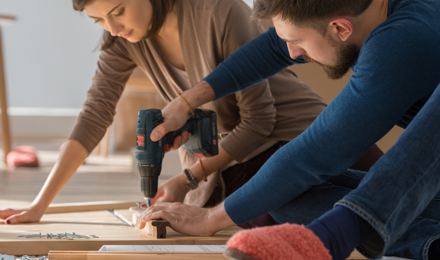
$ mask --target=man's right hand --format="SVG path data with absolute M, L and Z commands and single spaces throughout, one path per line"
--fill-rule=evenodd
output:
M 176 98 L 169 103 L 162 111 L 163 123 L 154 128 L 150 136 L 151 140 L 155 142 L 159 140 L 169 132 L 177 130 L 183 126 L 187 122 L 190 117 L 190 111 L 188 106 L 182 98 Z
M 213 208 L 202 208 L 176 202 L 176 203 L 161 202 L 148 208 L 143 212 L 139 218 L 137 226 L 138 229 L 143 229 L 149 220 L 158 219 L 163 219 L 169 221 L 172 229 L 176 231 L 184 234 L 200 236 L 210 236 L 222 229 L 236 225 L 228 216 L 224 208 L 224 204 L 222 203 Z
M 162 111 L 163 123 L 154 128 L 150 136 L 152 141 L 157 141 L 161 139 L 164 135 L 171 131 L 177 130 L 183 126 L 187 121 L 190 117 L 191 113 L 190 106 L 193 110 L 202 105 L 206 103 L 215 99 L 215 94 L 213 90 L 207 82 L 203 81 L 198 84 L 189 90 L 185 91 L 182 95 L 182 97 L 178 97 L 171 101 Z
M 36 210 L 31 207 L 25 207 L 23 208 L 10 208 L 2 210 L 0 210 L 0 219 L 1 221 L 2 219 L 5 224 L 13 224 L 26 223 L 39 222 L 43 214 Z

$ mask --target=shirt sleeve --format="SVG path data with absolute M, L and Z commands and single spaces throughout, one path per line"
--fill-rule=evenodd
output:
M 286 43 L 278 37 L 275 28 L 271 27 L 268 31 L 262 34 L 244 45 L 227 58 L 224 62 L 220 63 L 216 69 L 206 77 L 203 80 L 210 84 L 214 91 L 217 99 L 235 92 L 240 91 L 274 75 L 291 65 L 297 63 L 306 63 L 301 57 L 294 60 L 290 58 Z
M 128 57 L 126 50 L 120 40 L 117 40 L 113 46 L 109 49 L 102 51 L 98 63 L 98 67 L 92 80 L 92 85 L 87 93 L 87 97 L 73 130 L 69 138 L 77 141 L 83 145 L 90 154 L 103 137 L 107 129 L 112 123 L 115 112 L 116 105 L 130 76 L 136 65 Z
M 432 93 L 440 80 L 436 69 L 440 68 L 440 55 L 431 53 L 437 48 L 431 40 L 413 36 L 408 31 L 419 32 L 419 28 L 413 29 L 404 28 L 400 30 L 392 29 L 379 33 L 367 41 L 361 51 L 358 62 L 353 68 L 354 74 L 347 85 L 329 106 L 321 114 L 305 132 L 276 152 L 250 181 L 226 199 L 225 206 L 226 211 L 233 221 L 238 224 L 248 221 L 280 207 L 314 186 L 322 183 L 331 176 L 336 175 L 350 167 L 363 153 L 390 130 L 413 104 Z

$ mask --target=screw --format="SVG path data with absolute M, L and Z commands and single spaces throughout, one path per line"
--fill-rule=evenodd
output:
M 79 238 L 84 238 L 89 239 L 89 237 L 87 236 L 75 234 L 75 232 L 72 232 L 72 234 L 70 234 L 71 236 Z
M 41 239 L 42 236 L 40 232 L 39 234 L 27 235 L 23 236 L 26 238 L 40 237 Z

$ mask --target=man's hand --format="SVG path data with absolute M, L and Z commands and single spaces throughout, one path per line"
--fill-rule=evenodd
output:
M 218 207 L 208 209 L 187 205 L 180 203 L 170 203 L 162 202 L 149 208 L 143 212 L 138 221 L 137 228 L 143 229 L 148 221 L 154 219 L 164 219 L 170 222 L 172 228 L 176 231 L 184 234 L 200 236 L 210 236 L 222 229 L 235 225 L 235 224 L 226 213 L 222 202 Z
M 184 98 L 178 97 L 171 101 L 162 111 L 163 123 L 154 128 L 150 136 L 152 141 L 157 141 L 161 139 L 166 133 L 177 130 L 183 126 L 187 122 L 190 117 L 191 113 L 189 106 L 194 110 L 201 105 L 206 103 L 215 99 L 215 94 L 213 90 L 207 82 L 203 81 L 198 84 L 189 90 L 184 92 L 181 96 Z M 186 100 L 188 104 L 184 101 Z
M 6 224 L 30 223 L 35 222 L 39 222 L 42 216 L 42 214 L 36 210 L 30 207 L 25 207 L 27 208 L 19 208 L 15 209 L 9 208 L 8 209 L 0 210 L 0 223 L 2 222 Z

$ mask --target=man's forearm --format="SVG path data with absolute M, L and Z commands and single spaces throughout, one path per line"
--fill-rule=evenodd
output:
M 213 208 L 210 209 L 208 217 L 207 223 L 213 233 L 217 232 L 223 229 L 236 225 L 229 216 L 226 211 L 224 205 L 224 201 L 217 206 Z
M 201 81 L 196 85 L 192 88 L 184 92 L 182 95 L 189 103 L 192 108 L 194 109 L 204 104 L 214 100 L 216 98 L 215 95 L 214 91 L 210 85 L 205 81 Z

